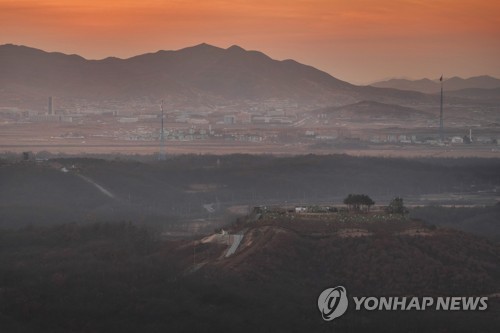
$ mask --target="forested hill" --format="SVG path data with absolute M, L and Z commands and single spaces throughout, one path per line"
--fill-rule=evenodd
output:
M 4 332 L 59 332 L 78 331 L 107 332 L 148 332 L 218 330 L 237 329 L 245 333 L 257 330 L 331 332 L 332 326 L 322 320 L 317 307 L 317 296 L 326 288 L 338 285 L 345 285 L 350 296 L 451 296 L 488 295 L 500 291 L 500 245 L 462 232 L 427 227 L 414 221 L 366 222 L 349 224 L 296 218 L 292 221 L 271 219 L 239 224 L 226 228 L 230 232 L 244 232 L 245 236 L 237 252 L 226 259 L 227 242 L 209 242 L 206 237 L 183 240 L 166 240 L 152 230 L 126 223 L 95 223 L 84 225 L 71 224 L 54 227 L 35 227 L 0 232 L 0 329 Z M 487 311 L 467 312 L 417 311 L 359 312 L 350 310 L 334 324 L 337 331 L 427 331 L 431 332 L 476 330 L 494 333 L 500 323 L 500 303 L 490 297 Z

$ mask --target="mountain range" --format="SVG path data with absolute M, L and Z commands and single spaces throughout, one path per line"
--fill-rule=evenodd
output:
M 273 99 L 285 100 L 304 105 L 337 106 L 369 100 L 387 103 L 408 103 L 429 99 L 426 95 L 416 92 L 403 91 L 353 85 L 312 67 L 301 64 L 293 60 L 275 60 L 258 51 L 247 51 L 238 46 L 232 46 L 226 49 L 204 44 L 194 46 L 175 51 L 162 51 L 140 55 L 126 59 L 109 57 L 101 60 L 89 60 L 77 55 L 68 55 L 55 52 L 51 53 L 29 47 L 8 44 L 0 46 L 0 92 L 3 100 L 38 99 L 46 100 L 46 96 L 56 96 L 62 98 L 84 99 L 88 101 L 149 99 L 154 100 L 162 98 L 170 102 L 208 104 L 214 104 L 223 101 L 239 101 L 243 100 L 258 101 Z
M 440 83 L 425 79 L 415 81 L 395 79 L 376 83 L 370 86 L 358 86 L 338 79 L 327 73 L 292 60 L 275 60 L 258 51 L 249 51 L 235 45 L 225 49 L 203 43 L 198 45 L 174 51 L 161 51 L 144 54 L 125 59 L 110 57 L 99 60 L 88 60 L 78 55 L 69 55 L 57 52 L 48 52 L 29 47 L 10 44 L 0 45 L 0 106 L 39 107 L 45 105 L 47 96 L 54 96 L 60 100 L 81 101 L 85 104 L 93 103 L 98 104 L 104 101 L 126 102 L 166 100 L 167 105 L 188 106 L 208 106 L 230 104 L 243 101 L 257 102 L 268 101 L 279 101 L 310 110 L 325 107 L 337 107 L 366 101 L 407 106 L 424 105 L 434 105 L 440 100 L 435 94 L 440 88 Z M 497 102 L 500 97 L 500 80 L 487 76 L 465 79 L 454 77 L 444 81 L 445 90 L 455 92 L 447 96 L 447 103 L 457 102 L 461 104 L 480 100 Z
M 452 77 L 443 81 L 443 90 L 448 91 L 458 91 L 468 89 L 486 89 L 488 90 L 500 88 L 500 79 L 484 75 L 482 76 L 471 77 L 466 79 L 458 77 Z M 441 84 L 439 80 L 431 80 L 427 78 L 418 80 L 398 79 L 392 79 L 371 84 L 371 86 L 382 88 L 390 88 L 404 90 L 416 91 L 424 93 L 436 93 L 440 91 Z
M 60 53 L 49 53 L 39 50 L 22 46 L 4 45 L 0 47 L 0 60 L 2 64 L 0 76 L 2 86 L 21 88 L 38 91 L 44 94 L 55 94 L 79 97 L 112 98 L 171 95 L 187 97 L 220 97 L 230 99 L 243 99 L 283 97 L 293 96 L 306 99 L 315 95 L 336 91 L 351 91 L 354 87 L 323 72 L 291 60 L 279 61 L 273 60 L 262 53 L 254 51 L 246 51 L 236 45 L 226 49 L 203 44 L 175 51 L 162 51 L 136 56 L 128 59 L 108 58 L 101 60 L 88 60 L 76 55 L 67 55 Z

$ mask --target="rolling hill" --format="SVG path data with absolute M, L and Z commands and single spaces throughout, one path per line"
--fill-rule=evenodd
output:
M 209 328 L 214 331 L 237 330 L 241 332 L 268 331 L 282 332 L 297 331 L 331 332 L 332 327 L 341 332 L 383 331 L 388 332 L 415 331 L 437 332 L 478 330 L 482 332 L 496 332 L 499 322 L 499 301 L 491 297 L 486 311 L 355 311 L 352 304 L 343 317 L 333 323 L 324 322 L 317 308 L 317 296 L 326 288 L 338 285 L 346 286 L 349 296 L 463 296 L 490 295 L 499 291 L 499 244 L 458 231 L 428 227 L 417 221 L 388 220 L 380 223 L 365 216 L 363 222 L 347 222 L 290 215 L 240 223 L 226 229 L 230 232 L 246 232 L 242 243 L 233 255 L 226 257 L 227 241 L 214 241 L 212 236 L 193 239 L 164 239 L 153 231 L 130 223 L 95 223 L 86 225 L 68 224 L 48 228 L 34 227 L 16 231 L 0 230 L 2 292 L 0 296 L 0 330 L 11 332 L 56 332 L 85 330 L 95 332 L 132 332 L 197 331 Z
M 479 90 L 486 89 L 495 89 L 500 88 L 500 79 L 485 75 L 468 78 L 466 79 L 458 77 L 453 77 L 444 80 L 444 91 L 455 91 L 467 89 L 475 89 Z M 440 82 L 437 80 L 432 80 L 426 78 L 418 80 L 398 79 L 391 79 L 386 81 L 382 81 L 371 84 L 373 87 L 398 89 L 403 90 L 416 91 L 424 93 L 438 93 L 440 90 Z
M 497 106 L 500 99 L 500 88 L 489 89 L 473 88 L 464 89 L 448 92 L 447 95 L 456 97 L 465 98 L 476 100 L 483 102 L 488 102 L 495 103 Z
M 496 332 L 499 324 L 500 301 L 490 296 L 488 311 L 359 311 L 350 310 L 334 324 L 324 322 L 317 308 L 317 296 L 326 288 L 341 284 L 347 288 L 350 296 L 483 296 L 498 293 L 500 288 L 499 245 L 497 240 L 447 228 L 461 228 L 490 236 L 498 235 L 499 206 L 443 210 L 435 207 L 417 212 L 417 218 L 388 215 L 381 210 L 358 214 L 341 211 L 318 214 L 295 214 L 283 209 L 231 218 L 223 228 L 230 233 L 243 235 L 240 245 L 231 256 L 225 257 L 232 242 L 210 223 L 216 214 L 208 216 L 202 205 L 216 202 L 223 209 L 237 205 L 272 205 L 277 199 L 291 206 L 306 199 L 339 204 L 346 193 L 369 193 L 379 204 L 388 196 L 455 191 L 458 183 L 476 193 L 499 184 L 498 160 L 444 159 L 423 160 L 360 158 L 340 155 L 285 157 L 234 155 L 228 156 L 182 155 L 164 161 L 76 158 L 58 158 L 41 163 L 0 160 L 0 332 L 145 332 L 225 330 L 288 332 L 292 331 L 339 332 L 466 331 Z M 183 238 L 169 232 L 187 230 L 176 214 L 206 225 L 204 234 L 183 233 Z M 91 179 L 114 195 L 109 196 L 84 178 Z
M 403 106 L 372 101 L 362 101 L 357 103 L 336 107 L 323 108 L 315 111 L 316 114 L 323 114 L 327 116 L 327 118 L 342 119 L 349 119 L 352 121 L 367 121 L 381 119 L 387 119 L 404 121 L 405 120 L 426 118 L 430 116 L 428 113 L 420 111 L 410 107 Z

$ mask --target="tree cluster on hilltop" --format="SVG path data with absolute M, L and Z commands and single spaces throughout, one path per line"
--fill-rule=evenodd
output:
M 399 197 L 395 197 L 386 208 L 385 211 L 390 214 L 400 214 L 404 216 L 405 215 L 409 213 L 409 211 L 404 205 L 404 203 L 403 198 Z
M 343 203 L 347 205 L 349 210 L 357 211 L 364 210 L 369 210 L 371 206 L 372 206 L 376 203 L 367 195 L 363 194 L 350 194 L 344 199 Z

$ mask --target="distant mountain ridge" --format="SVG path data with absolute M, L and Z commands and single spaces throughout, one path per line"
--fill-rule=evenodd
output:
M 398 79 L 392 79 L 371 84 L 372 87 L 386 88 L 390 88 L 404 90 L 416 91 L 424 93 L 435 93 L 440 91 L 440 84 L 439 80 L 431 80 L 427 78 L 418 80 Z M 500 88 L 500 79 L 485 75 L 481 76 L 472 77 L 465 79 L 458 77 L 454 77 L 444 80 L 443 87 L 445 91 L 455 91 L 467 89 L 493 89 Z
M 401 103 L 429 98 L 419 93 L 356 86 L 336 78 L 313 67 L 301 64 L 293 60 L 275 60 L 258 51 L 248 51 L 235 45 L 225 49 L 206 44 L 202 44 L 173 51 L 161 51 L 139 55 L 126 59 L 109 57 L 101 60 L 89 60 L 77 55 L 68 55 L 56 52 L 51 53 L 28 47 L 8 44 L 0 46 L 0 94 L 15 99 L 37 98 L 44 99 L 49 95 L 67 98 L 87 99 L 91 101 L 120 99 L 127 100 L 148 98 L 153 101 L 161 98 L 180 103 L 217 103 L 222 101 L 279 99 L 297 103 L 321 105 L 343 105 L 365 100 L 373 100 L 386 103 Z
M 232 99 L 242 99 L 284 97 L 294 96 L 305 99 L 315 99 L 321 94 L 330 94 L 334 91 L 344 93 L 354 89 L 353 85 L 335 78 L 312 67 L 300 64 L 292 60 L 277 61 L 257 51 L 246 51 L 240 47 L 234 46 L 224 49 L 206 44 L 202 44 L 175 51 L 160 51 L 123 59 L 109 57 L 101 60 L 88 60 L 76 55 L 67 55 L 60 53 L 50 53 L 28 47 L 9 45 L 0 46 L 0 83 L 5 87 L 20 87 L 45 93 L 98 98 L 121 98 L 125 97 L 174 95 L 180 98 L 206 97 Z
M 383 103 L 371 101 L 362 101 L 357 103 L 336 107 L 332 107 L 324 108 L 314 111 L 318 114 L 324 114 L 328 118 L 348 118 L 355 121 L 360 121 L 372 120 L 380 118 L 406 120 L 430 116 L 427 113 L 408 107 L 392 104 Z

